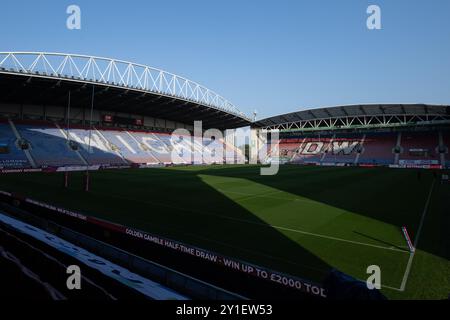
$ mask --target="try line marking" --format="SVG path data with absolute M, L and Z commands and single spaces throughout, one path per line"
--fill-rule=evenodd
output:
M 399 291 L 403 291 L 405 290 L 407 281 L 411 270 L 412 264 L 417 247 L 419 241 L 419 237 L 422 230 L 423 225 L 429 205 L 436 180 L 437 179 L 434 179 L 431 185 L 430 189 L 421 218 L 413 246 L 414 246 L 414 251 L 410 253 L 409 259 L 407 265 L 402 281 Z

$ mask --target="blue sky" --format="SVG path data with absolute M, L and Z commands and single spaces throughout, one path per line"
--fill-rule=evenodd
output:
M 257 109 L 259 118 L 306 108 L 356 103 L 407 102 L 450 104 L 450 0 L 372 0 L 354 0 L 238 1 L 232 0 L 150 1 L 111 1 L 57 0 L 25 1 L 2 1 L 0 25 L 1 34 L 0 51 L 57 51 L 111 57 L 145 64 L 178 74 L 200 83 L 226 97 L 247 115 Z M 371 3 L 380 6 L 382 15 L 382 30 L 367 30 L 366 25 L 366 9 Z M 82 30 L 66 29 L 66 7 L 71 4 L 79 5 L 82 12 Z

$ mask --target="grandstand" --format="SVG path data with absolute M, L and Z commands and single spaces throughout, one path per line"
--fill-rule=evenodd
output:
M 56 122 L 42 121 L 14 120 L 10 118 L 7 122 L 5 118 L 0 125 L 4 150 L 2 154 L 4 159 L 0 159 L 0 167 L 12 169 L 24 168 L 61 167 L 97 165 L 108 166 L 119 165 L 144 165 L 193 164 L 198 159 L 197 164 L 226 163 L 245 163 L 242 151 L 234 146 L 227 144 L 222 138 L 218 142 L 205 138 L 200 145 L 192 136 L 174 138 L 167 133 L 134 129 L 130 130 L 119 128 L 106 127 L 102 128 L 96 127 L 91 128 L 80 126 L 66 127 Z M 213 156 L 214 152 L 217 152 L 217 156 Z
M 2 155 L 0 166 L 6 168 L 82 166 L 91 165 L 183 164 L 224 162 L 225 156 L 229 162 L 244 162 L 243 153 L 230 142 L 225 142 L 226 130 L 250 124 L 250 120 L 230 103 L 212 91 L 182 77 L 149 67 L 128 62 L 96 57 L 47 53 L 0 53 L 0 61 L 2 105 L 0 111 L 2 136 L 2 142 L 9 155 Z M 218 128 L 224 135 L 211 145 L 211 138 L 199 143 L 191 139 L 172 140 L 170 133 L 175 129 L 184 129 L 194 135 L 193 121 L 202 121 L 203 129 Z M 207 146 L 214 146 L 223 157 L 212 156 L 213 151 Z M 95 103 L 90 107 L 86 107 L 85 102 L 95 98 Z M 195 160 L 194 154 L 205 156 Z M 86 90 L 88 84 L 92 90 Z M 42 88 L 50 88 L 49 92 Z
M 213 91 L 180 76 L 147 66 L 115 59 L 58 53 L 4 52 L 0 55 L 0 235 L 7 245 L 0 250 L 16 257 L 16 265 L 0 257 L 0 261 L 14 277 L 25 268 L 49 280 L 51 291 L 37 277 L 21 277 L 21 282 L 36 294 L 42 292 L 59 297 L 72 297 L 58 282 L 62 266 L 74 261 L 65 251 L 43 239 L 52 237 L 77 251 L 83 250 L 119 270 L 125 267 L 146 286 L 144 295 L 106 273 L 90 286 L 90 294 L 104 298 L 128 296 L 155 299 L 213 299 L 278 298 L 287 299 L 362 298 L 349 288 L 344 294 L 342 279 L 349 277 L 361 287 L 369 264 L 378 264 L 383 270 L 382 294 L 390 298 L 442 298 L 449 286 L 442 280 L 449 273 L 446 235 L 449 185 L 437 180 L 450 166 L 450 107 L 442 105 L 405 104 L 350 105 L 305 110 L 254 121 Z M 251 127 L 251 139 L 249 160 L 236 143 L 233 128 Z M 277 176 L 259 176 L 260 165 L 284 163 Z M 27 259 L 20 258 L 26 255 L 35 256 L 42 264 L 58 272 L 53 277 Z M 403 226 L 411 233 L 416 251 L 409 251 L 402 233 Z M 428 276 L 426 286 L 423 279 L 429 268 L 440 271 Z M 270 139 L 275 130 L 281 134 L 278 143 Z M 92 188 L 85 188 L 88 175 L 92 180 Z M 194 120 L 203 122 L 199 133 Z M 88 264 L 89 278 L 96 272 Z M 218 129 L 212 136 L 207 134 L 209 129 Z M 35 230 L 34 234 L 24 234 L 23 230 Z M 331 277 L 344 273 L 337 281 Z
M 280 159 L 284 162 L 307 164 L 381 165 L 390 166 L 429 166 L 446 168 L 449 156 L 445 138 L 449 133 L 450 108 L 446 106 L 385 104 L 387 105 L 356 105 L 314 109 L 267 118 L 256 122 L 253 126 L 263 131 L 279 130 L 281 134 L 281 139 L 279 143 Z M 255 141 L 260 148 L 266 148 L 270 153 L 271 146 L 266 146 L 261 138 Z

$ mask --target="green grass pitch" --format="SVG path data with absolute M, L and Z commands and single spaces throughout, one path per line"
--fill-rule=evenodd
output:
M 9 174 L 0 176 L 0 190 L 19 192 L 27 196 L 149 232 L 157 234 L 269 268 L 316 281 L 322 280 L 332 267 L 361 279 L 367 279 L 366 269 L 370 265 L 378 265 L 381 269 L 382 292 L 390 298 L 409 299 L 445 299 L 450 292 L 449 236 L 450 224 L 450 185 L 435 181 L 431 172 L 423 171 L 419 180 L 417 171 L 379 168 L 321 167 L 307 167 L 284 165 L 276 176 L 260 176 L 258 166 L 222 166 L 116 170 L 93 172 L 91 192 L 82 192 L 82 173 L 71 173 L 69 189 L 62 189 L 62 174 Z M 400 229 L 406 225 L 414 242 L 419 237 L 418 248 L 412 257 Z

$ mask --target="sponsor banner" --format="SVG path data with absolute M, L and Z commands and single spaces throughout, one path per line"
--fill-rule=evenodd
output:
M 41 168 L 19 168 L 17 169 L 0 169 L 0 174 L 17 173 L 24 173 L 37 172 L 41 172 L 44 170 Z
M 346 166 L 346 163 L 340 163 L 328 162 L 324 162 L 319 164 L 321 165 L 319 166 L 330 166 L 341 167 Z
M 65 215 L 79 219 L 85 221 L 87 221 L 87 216 L 77 213 L 61 208 L 48 204 L 34 200 L 29 198 L 25 198 L 25 202 L 54 211 Z
M 157 168 L 164 167 L 164 164 L 159 163 L 157 164 L 141 164 L 140 163 L 139 168 L 143 169 L 146 168 Z
M 103 164 L 105 165 L 101 165 L 99 169 L 101 170 L 106 169 L 128 169 L 133 167 L 129 165 L 113 165 L 105 164 L 107 165 Z
M 89 166 L 72 166 L 58 167 L 56 168 L 56 172 L 66 172 L 79 171 L 83 171 L 87 170 L 92 171 L 96 171 L 100 169 L 100 165 L 91 165 Z
M 383 165 L 368 164 L 358 164 L 359 167 L 364 167 L 371 168 L 376 167 L 380 167 Z
M 8 159 L 2 159 L 4 160 L 0 160 L 0 168 L 18 168 L 30 166 L 27 160 Z M 1 151 L 0 153 L 1 155 Z
M 439 165 L 439 161 L 437 160 L 406 160 L 402 159 L 398 161 L 400 165 Z
M 319 166 L 320 164 L 319 162 L 305 161 L 304 160 L 304 164 L 307 165 L 315 166 Z
M 51 167 L 29 168 L 20 168 L 0 169 L 0 174 L 5 173 L 3 174 L 12 173 L 23 173 L 44 172 L 48 173 L 61 172 L 70 172 L 87 171 L 85 170 L 91 171 L 95 171 L 109 169 L 128 169 L 134 167 L 139 168 L 139 165 L 134 166 L 128 165 L 91 165 L 87 166 L 73 166 Z M 150 167 L 152 166 L 147 166 Z
M 265 280 L 275 282 L 284 286 L 299 290 L 316 296 L 326 297 L 325 289 L 318 284 L 289 275 L 235 259 L 216 254 L 210 251 L 191 246 L 172 240 L 149 234 L 145 232 L 130 228 L 125 228 L 125 233 L 132 237 L 146 241 L 177 251 L 211 262 L 218 264 L 233 270 L 249 274 Z
M 189 245 L 173 240 L 148 233 L 104 220 L 81 214 L 28 198 L 26 198 L 25 202 L 74 218 L 90 223 L 94 224 L 106 229 L 124 234 L 130 237 L 149 242 L 160 246 L 196 257 L 200 259 L 214 263 L 235 271 L 249 274 L 258 278 L 277 283 L 283 286 L 298 290 L 316 296 L 325 298 L 326 294 L 325 290 L 320 284 L 309 281 L 287 274 L 262 267 L 236 259 L 220 255 L 213 252 Z
M 318 165 L 316 163 L 300 162 L 294 160 L 294 161 L 289 162 L 290 165 L 303 166 L 314 166 Z
M 442 165 L 428 165 L 410 164 L 402 164 L 404 165 L 398 164 L 400 165 L 389 165 L 390 168 L 401 168 L 406 169 L 404 168 L 415 169 L 443 169 Z

